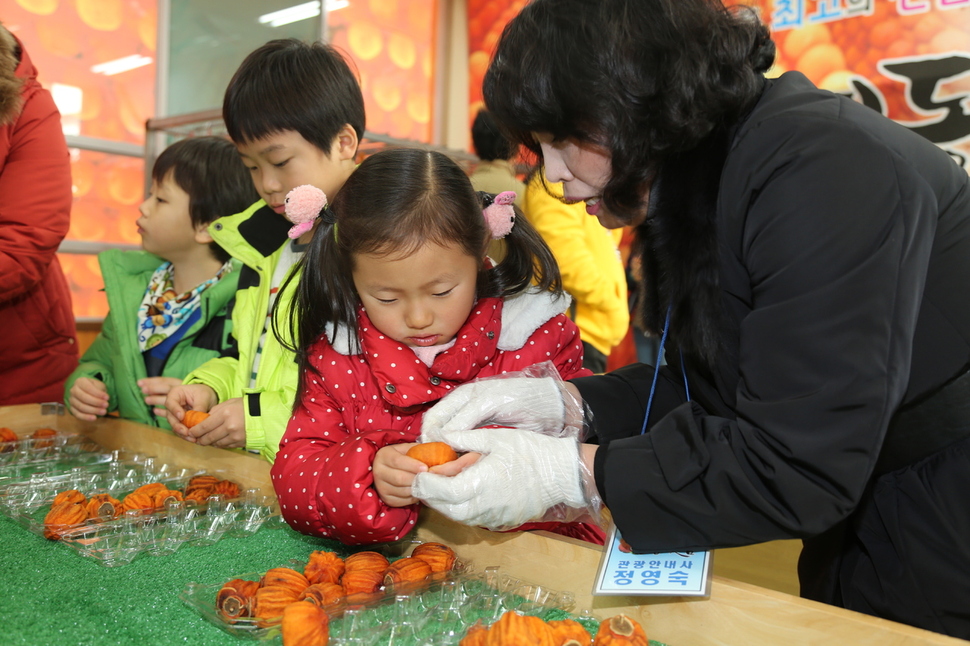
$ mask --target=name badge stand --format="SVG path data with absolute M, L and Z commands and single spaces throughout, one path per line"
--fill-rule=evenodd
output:
M 618 529 L 614 526 L 608 537 L 606 548 L 598 569 L 592 594 L 597 595 L 693 596 L 709 597 L 713 553 L 708 551 L 633 554 L 622 540 Z

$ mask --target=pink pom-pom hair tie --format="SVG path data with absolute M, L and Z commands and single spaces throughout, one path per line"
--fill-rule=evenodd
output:
M 326 222 L 335 223 L 333 212 L 329 209 L 327 196 L 323 191 L 313 185 L 300 185 L 289 191 L 285 199 L 284 206 L 286 219 L 295 224 L 290 229 L 288 233 L 289 238 L 296 239 L 311 229 L 315 220 L 322 216 Z
M 508 235 L 514 226 L 516 216 L 513 204 L 517 194 L 513 191 L 505 191 L 494 196 L 486 193 L 482 194 L 484 206 L 483 213 L 493 239 L 501 239 Z

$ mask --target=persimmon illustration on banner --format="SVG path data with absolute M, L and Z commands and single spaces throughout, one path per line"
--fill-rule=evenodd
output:
M 965 168 L 970 154 L 970 118 L 961 106 L 970 96 L 970 21 L 970 0 L 755 0 L 749 4 L 759 9 L 762 19 L 769 25 L 778 48 L 776 63 L 768 75 L 775 76 L 790 70 L 800 71 L 820 87 L 848 95 L 908 127 L 946 149 Z
M 469 125 L 483 104 L 482 83 L 486 69 L 502 31 L 508 22 L 527 4 L 529 0 L 467 0 L 467 13 L 469 49 L 469 72 L 470 96 Z
M 970 94 L 970 0 L 743 0 L 733 4 L 753 6 L 771 29 L 778 51 L 776 63 L 767 76 L 773 77 L 792 70 L 800 71 L 819 87 L 850 96 L 908 127 L 945 148 L 965 168 L 970 154 L 970 119 L 961 107 Z M 523 8 L 527 0 L 468 0 L 469 66 L 470 91 L 469 116 L 471 120 L 482 105 L 481 84 L 496 43 L 507 22 Z
M 367 131 L 424 142 L 431 142 L 434 75 L 435 20 L 437 0 L 367 0 L 351 3 L 346 7 L 330 12 L 328 16 L 332 44 L 348 54 L 359 72 L 367 117 Z

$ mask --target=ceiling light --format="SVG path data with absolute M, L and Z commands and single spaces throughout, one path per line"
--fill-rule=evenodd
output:
M 134 54 L 129 56 L 98 64 L 91 67 L 91 71 L 95 73 L 107 75 L 113 75 L 117 74 L 151 64 L 154 59 L 142 55 Z
M 284 9 L 259 16 L 257 20 L 260 24 L 266 24 L 273 28 L 319 16 L 321 4 L 319 0 L 292 6 Z M 349 6 L 349 0 L 327 0 L 326 5 L 328 12 L 338 10 Z

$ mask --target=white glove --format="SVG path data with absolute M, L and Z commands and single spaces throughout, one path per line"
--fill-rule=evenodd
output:
M 558 505 L 576 509 L 576 514 L 557 514 L 557 520 L 571 520 L 584 514 L 588 503 L 584 495 L 578 443 L 574 437 L 560 438 L 519 429 L 477 429 L 449 432 L 448 441 L 456 450 L 482 452 L 483 458 L 452 478 L 422 471 L 413 480 L 412 492 L 415 497 L 460 523 L 494 529 L 511 529 L 531 520 L 541 519 L 546 511 Z
M 444 441 L 455 431 L 474 429 L 491 424 L 514 427 L 539 433 L 561 435 L 567 416 L 564 395 L 568 396 L 572 408 L 578 408 L 578 404 L 562 390 L 557 380 L 547 377 L 500 377 L 471 382 L 459 386 L 426 412 L 423 419 L 421 442 Z

